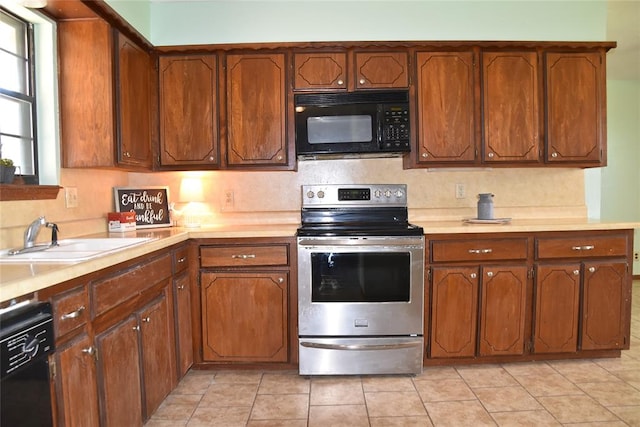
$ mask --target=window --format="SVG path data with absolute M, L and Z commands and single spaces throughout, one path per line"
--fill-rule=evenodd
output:
M 35 68 L 33 26 L 32 24 L 0 8 L 0 67 L 3 71 L 0 76 L 0 157 L 4 159 L 11 159 L 16 167 L 16 173 L 22 174 L 27 184 L 38 184 L 38 162 L 36 120 Z

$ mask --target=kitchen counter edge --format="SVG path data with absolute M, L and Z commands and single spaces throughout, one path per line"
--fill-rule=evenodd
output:
M 153 239 L 149 242 L 91 260 L 77 263 L 30 263 L 0 264 L 0 303 L 32 293 L 43 289 L 168 247 L 192 239 L 225 238 L 294 237 L 299 224 L 284 224 L 278 225 L 249 225 L 205 227 L 194 229 L 183 228 L 143 229 L 127 233 L 100 233 L 84 237 L 149 237 Z M 573 218 L 569 219 L 552 219 L 518 220 L 503 224 L 466 224 L 461 221 L 415 221 L 414 224 L 423 227 L 425 234 L 481 233 L 576 231 L 628 229 L 640 228 L 640 222 L 607 222 Z

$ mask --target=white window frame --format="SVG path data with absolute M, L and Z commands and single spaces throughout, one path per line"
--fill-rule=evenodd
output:
M 36 117 L 37 121 L 35 128 L 37 139 L 37 158 L 39 185 L 60 185 L 60 149 L 59 126 L 57 51 L 57 38 L 56 25 L 54 21 L 34 10 L 28 9 L 11 0 L 0 0 L 0 6 L 24 20 L 33 24 L 33 38 L 36 61 L 35 66 Z

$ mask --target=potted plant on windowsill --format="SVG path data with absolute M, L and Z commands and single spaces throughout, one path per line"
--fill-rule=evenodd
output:
M 9 184 L 13 183 L 15 175 L 16 168 L 13 163 L 13 160 L 9 159 L 4 159 L 0 159 L 0 184 Z

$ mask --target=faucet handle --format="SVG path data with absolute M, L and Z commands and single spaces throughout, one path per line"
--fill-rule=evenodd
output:
M 49 222 L 46 222 L 45 226 L 52 229 L 51 240 L 51 242 L 50 246 L 58 246 L 58 236 L 59 228 L 57 224 Z

